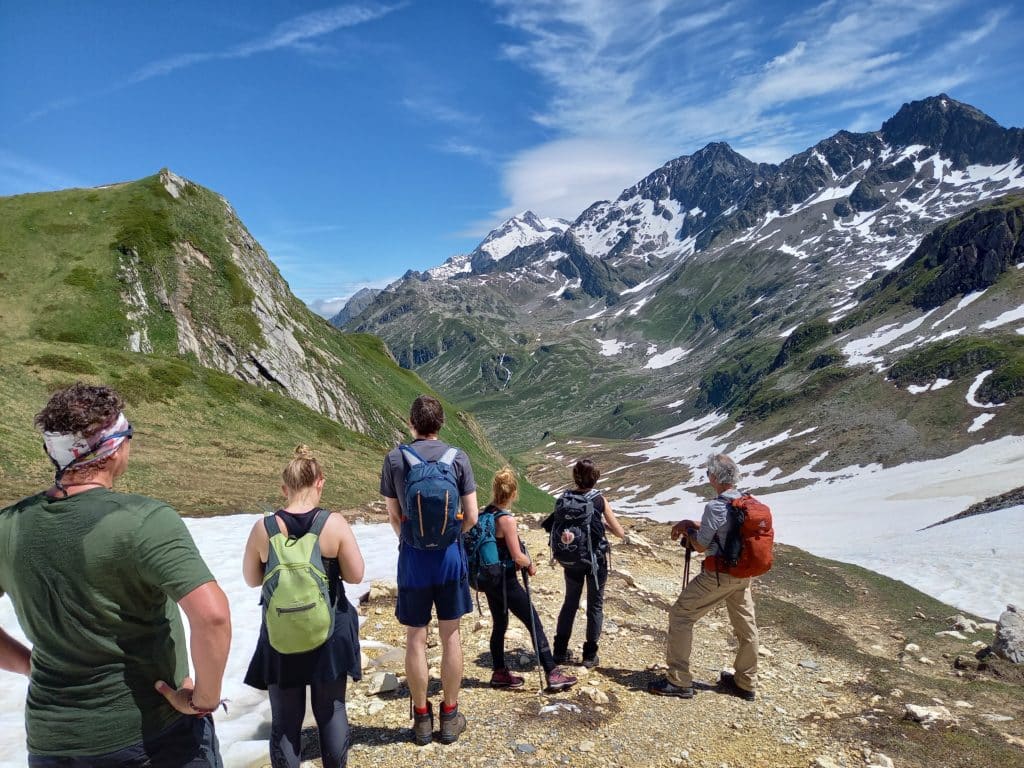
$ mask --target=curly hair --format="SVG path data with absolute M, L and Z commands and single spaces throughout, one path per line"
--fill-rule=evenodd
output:
M 514 471 L 509 467 L 504 467 L 495 474 L 492 483 L 492 503 L 499 507 L 503 507 L 515 499 L 518 495 L 518 484 Z
M 88 385 L 82 382 L 76 383 L 53 394 L 45 406 L 36 416 L 34 422 L 37 427 L 43 431 L 67 434 L 78 434 L 88 437 L 114 422 L 124 408 L 124 399 L 113 389 L 106 386 Z

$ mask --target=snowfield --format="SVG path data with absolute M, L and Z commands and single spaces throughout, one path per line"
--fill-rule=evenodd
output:
M 806 466 L 788 475 L 766 462 L 742 462 L 767 448 L 791 439 L 814 440 L 814 427 L 793 434 L 788 431 L 760 442 L 741 442 L 732 451 L 749 477 L 745 484 L 771 488 L 799 478 L 818 481 L 801 489 L 762 495 L 773 510 L 778 540 L 823 556 L 860 565 L 907 583 L 957 607 L 988 618 L 996 618 L 1007 603 L 1024 601 L 1024 505 L 921 530 L 985 498 L 1012 489 L 1024 472 L 1024 437 L 1006 437 L 970 448 L 951 457 L 884 468 L 877 465 L 822 472 L 815 468 L 828 454 L 823 452 Z M 248 531 L 259 516 L 249 514 L 186 520 L 197 544 L 231 602 L 234 638 L 224 683 L 224 695 L 230 699 L 229 712 L 216 715 L 223 757 L 227 768 L 243 768 L 265 764 L 270 714 L 266 694 L 246 687 L 242 680 L 257 639 L 261 619 L 257 590 L 246 587 L 241 577 L 240 561 Z M 641 463 L 659 456 L 698 469 L 709 452 L 737 443 L 728 439 L 743 427 L 739 425 L 724 437 L 707 435 L 726 419 L 719 413 L 681 424 L 652 437 L 652 445 L 634 454 Z M 23 678 L 0 671 L 0 768 L 25 765 L 23 705 L 27 684 Z M 394 579 L 398 546 L 390 526 L 355 524 L 354 529 L 366 562 L 366 580 L 360 585 L 345 587 L 349 598 L 356 602 L 373 579 Z M 667 521 L 699 517 L 704 499 L 679 485 L 642 502 L 615 494 L 616 511 Z M 0 599 L 0 626 L 23 641 L 9 598 Z M 364 627 L 360 637 L 364 647 L 374 647 L 373 632 Z M 647 488 L 629 487 L 618 492 L 636 495 Z

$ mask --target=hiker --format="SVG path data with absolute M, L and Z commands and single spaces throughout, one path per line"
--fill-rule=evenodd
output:
M 512 503 L 518 498 L 518 482 L 512 470 L 507 467 L 500 470 L 493 478 L 491 502 L 480 513 L 478 528 L 488 522 L 493 528 L 499 562 L 504 565 L 497 580 L 482 585 L 492 617 L 493 624 L 490 639 L 493 672 L 490 682 L 491 687 L 515 689 L 524 686 L 524 678 L 510 672 L 505 663 L 504 642 L 509 622 L 509 613 L 515 615 L 529 631 L 547 682 L 547 690 L 554 692 L 567 689 L 577 682 L 577 678 L 567 674 L 556 665 L 538 614 L 527 592 L 517 577 L 518 570 L 522 569 L 531 577 L 536 574 L 536 566 L 520 542 L 515 519 L 511 512 Z M 492 516 L 494 521 L 486 521 L 486 516 Z
M 467 726 L 466 717 L 458 710 L 458 697 L 462 682 L 463 658 L 459 628 L 461 617 L 472 610 L 466 557 L 459 535 L 476 525 L 478 514 L 475 482 L 470 461 L 463 451 L 448 445 L 437 437 L 445 419 L 441 403 L 435 398 L 423 394 L 411 404 L 409 423 L 414 441 L 397 447 L 387 454 L 382 467 L 380 492 L 384 496 L 391 525 L 399 539 L 396 616 L 407 629 L 405 667 L 411 699 L 414 742 L 421 746 L 431 743 L 433 731 L 433 710 L 428 698 L 427 629 L 435 609 L 442 648 L 441 677 L 443 696 L 440 717 L 440 741 L 445 744 L 454 743 Z
M 270 758 L 273 768 L 296 768 L 300 765 L 301 735 L 306 709 L 307 685 L 318 732 L 321 758 L 325 768 L 345 767 L 351 738 L 345 702 L 348 677 L 359 681 L 361 670 L 357 611 L 345 596 L 342 581 L 355 584 L 363 580 L 364 561 L 350 525 L 342 514 L 319 508 L 325 480 L 320 464 L 306 445 L 299 445 L 283 472 L 281 490 L 287 502 L 284 507 L 254 523 L 243 554 L 243 575 L 249 587 L 263 586 L 264 616 L 256 649 L 244 680 L 248 686 L 268 691 L 271 708 Z M 276 567 L 287 568 L 302 563 L 312 567 L 300 569 L 298 580 L 288 581 L 283 569 L 275 575 Z
M 0 592 L 11 596 L 20 626 L 32 644 L 32 651 L 0 632 L 0 666 L 30 676 L 25 712 L 29 765 L 38 768 L 67 765 L 209 767 L 222 765 L 212 714 L 221 704 L 221 686 L 231 638 L 229 605 L 178 513 L 165 503 L 142 496 L 116 492 L 112 488 L 128 467 L 133 429 L 123 412 L 124 401 L 112 388 L 78 383 L 56 392 L 34 419 L 56 471 L 53 486 L 0 511 Z M 188 617 L 194 681 L 189 677 L 188 652 L 178 606 Z
M 700 523 L 690 520 L 682 520 L 672 528 L 671 537 L 705 554 L 701 573 L 686 585 L 670 610 L 666 658 L 668 669 L 666 676 L 649 684 L 648 691 L 654 694 L 688 699 L 694 696 L 693 680 L 690 668 L 693 624 L 717 605 L 724 602 L 738 643 L 734 666 L 735 674 L 722 672 L 717 687 L 720 691 L 748 701 L 754 701 L 758 652 L 758 638 L 751 587 L 752 579 L 733 576 L 719 567 L 718 558 L 722 553 L 732 525 L 729 518 L 729 504 L 743 495 L 736 489 L 740 471 L 730 456 L 712 453 L 706 461 L 707 479 L 717 496 L 706 504 Z
M 610 504 L 595 487 L 601 473 L 590 458 L 576 461 L 573 470 L 574 487 L 564 492 L 558 500 L 554 511 L 543 524 L 550 534 L 553 556 L 562 564 L 565 582 L 565 598 L 558 617 L 554 642 L 554 660 L 560 664 L 573 662 L 573 657 L 568 648 L 576 615 L 585 584 L 587 593 L 586 631 L 581 664 L 590 669 L 599 663 L 598 650 L 603 621 L 604 591 L 608 575 L 610 547 L 606 531 L 610 531 L 620 539 L 625 539 L 625 532 L 613 512 Z

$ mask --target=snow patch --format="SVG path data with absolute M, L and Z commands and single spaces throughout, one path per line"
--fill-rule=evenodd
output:
M 646 369 L 658 369 L 670 366 L 680 361 L 689 354 L 691 350 L 679 347 L 675 347 L 659 354 L 653 355 L 647 362 L 644 367 Z
M 969 405 L 979 408 L 987 408 L 1002 407 L 1006 403 L 981 403 L 976 398 L 976 394 L 979 389 L 986 378 L 991 375 L 994 371 L 990 369 L 983 372 L 978 375 L 968 390 L 966 396 L 966 400 Z
M 976 417 L 967 431 L 970 433 L 976 432 L 980 430 L 990 421 L 995 418 L 995 414 L 991 413 L 983 413 Z
M 978 327 L 982 329 L 992 329 L 1013 322 L 1024 319 L 1024 304 L 1015 309 L 1004 312 L 994 319 L 983 323 Z
M 603 356 L 609 357 L 617 355 L 625 349 L 632 347 L 634 345 L 613 339 L 609 340 L 597 340 L 600 347 L 599 353 Z

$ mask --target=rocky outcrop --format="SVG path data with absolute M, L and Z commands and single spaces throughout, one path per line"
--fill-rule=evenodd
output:
M 1015 664 L 1024 664 L 1024 619 L 1014 605 L 1008 605 L 1006 611 L 1001 615 L 997 624 L 995 641 L 993 643 L 992 648 L 996 655 Z

